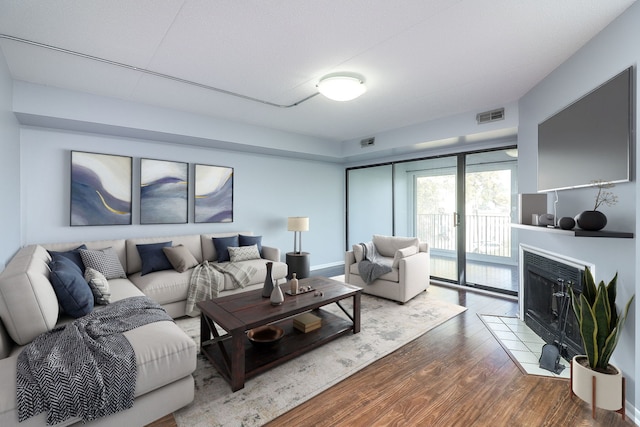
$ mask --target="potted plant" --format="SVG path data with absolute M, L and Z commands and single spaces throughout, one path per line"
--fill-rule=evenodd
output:
M 572 359 L 571 372 L 571 382 L 572 392 L 586 402 L 592 405 L 594 418 L 595 416 L 595 407 L 622 412 L 624 419 L 624 381 L 621 371 L 608 362 L 617 345 L 621 330 L 634 296 L 628 301 L 622 314 L 618 314 L 615 303 L 617 291 L 617 273 L 607 286 L 603 281 L 596 285 L 590 269 L 586 266 L 583 276 L 583 291 L 578 297 L 570 287 L 572 305 L 579 327 L 585 355 L 577 355 Z
M 592 181 L 592 184 L 599 189 L 598 190 L 595 200 L 594 209 L 581 212 L 574 218 L 579 227 L 584 230 L 597 231 L 605 227 L 607 223 L 607 219 L 603 212 L 598 211 L 598 209 L 601 205 L 612 206 L 618 202 L 617 196 L 607 189 L 613 188 L 615 184 L 600 180 L 598 181 Z

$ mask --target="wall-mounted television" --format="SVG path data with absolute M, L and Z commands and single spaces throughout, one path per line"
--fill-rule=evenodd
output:
M 625 182 L 631 179 L 630 149 L 631 145 L 633 119 L 632 108 L 633 67 L 630 67 L 538 125 L 538 192 L 583 187 L 593 185 L 594 181 L 617 182 Z

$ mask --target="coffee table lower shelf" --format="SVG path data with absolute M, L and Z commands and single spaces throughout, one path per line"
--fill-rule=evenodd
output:
M 354 326 L 352 322 L 321 309 L 316 309 L 311 312 L 322 319 L 322 325 L 319 329 L 306 333 L 301 332 L 293 327 L 293 318 L 288 318 L 272 324 L 284 329 L 284 337 L 271 347 L 257 346 L 251 343 L 245 335 L 245 380 L 264 372 L 287 361 L 297 357 L 341 336 L 354 331 Z M 227 354 L 232 354 L 230 335 L 224 335 L 222 341 L 217 343 L 212 341 L 204 343 L 201 347 L 201 351 L 216 368 L 223 378 L 232 385 L 229 369 L 219 345 L 223 345 Z

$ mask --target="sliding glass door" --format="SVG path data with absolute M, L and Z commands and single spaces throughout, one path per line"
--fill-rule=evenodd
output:
M 518 258 L 517 244 L 513 241 L 511 225 L 517 214 L 517 163 L 515 150 L 500 150 L 465 155 L 465 238 L 466 242 L 465 267 L 467 285 L 484 289 L 495 290 L 514 295 L 518 289 L 517 256 Z
M 456 197 L 457 179 L 456 157 L 445 158 L 431 159 L 418 162 L 410 162 L 408 172 L 413 179 L 414 207 L 413 211 L 415 234 L 420 240 L 428 243 L 431 250 L 431 276 L 453 282 L 458 281 L 457 229 L 459 222 Z
M 517 261 L 517 244 L 512 237 L 510 224 L 516 215 L 517 199 L 516 149 L 504 149 L 431 158 L 347 170 L 347 248 L 356 243 L 370 240 L 372 234 L 386 234 L 402 236 L 415 236 L 428 243 L 431 251 L 431 279 L 467 286 L 491 290 L 514 295 L 518 290 Z

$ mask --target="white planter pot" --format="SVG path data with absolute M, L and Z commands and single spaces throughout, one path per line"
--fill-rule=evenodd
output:
M 605 374 L 590 369 L 577 362 L 578 359 L 587 357 L 583 355 L 577 355 L 572 360 L 572 375 L 571 382 L 572 390 L 579 398 L 593 406 L 593 379 L 595 376 L 595 401 L 595 406 L 607 410 L 618 411 L 623 407 L 624 403 L 623 377 L 621 372 L 617 367 L 610 365 L 618 372 L 615 374 Z

